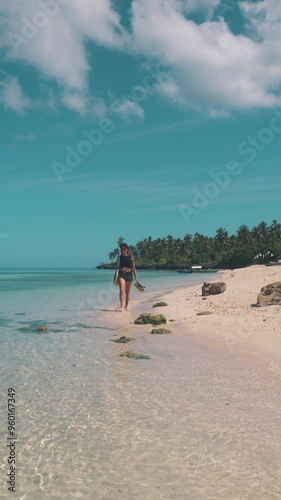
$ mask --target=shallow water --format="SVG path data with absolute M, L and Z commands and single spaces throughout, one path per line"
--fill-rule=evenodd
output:
M 131 314 L 120 316 L 110 302 L 99 303 L 112 279 L 111 273 L 95 288 L 80 276 L 72 287 L 69 276 L 67 286 L 62 278 L 47 290 L 44 284 L 17 289 L 3 296 L 0 317 L 4 323 L 0 329 L 1 375 L 1 435 L 6 444 L 7 389 L 12 386 L 16 392 L 16 411 L 17 459 L 16 498 L 29 499 L 90 498 L 111 500 L 204 499 L 281 499 L 280 478 L 281 469 L 280 450 L 281 437 L 280 384 L 271 374 L 211 347 L 199 344 L 181 334 L 159 336 L 147 335 L 145 327 L 131 326 L 138 301 L 148 295 L 135 293 Z M 175 274 L 163 277 L 157 274 L 157 286 L 153 275 L 143 280 L 155 297 L 173 286 L 183 286 Z M 134 360 L 118 356 L 129 348 L 148 355 L 151 359 Z M 109 342 L 123 334 L 129 335 L 137 340 L 125 345 Z M 0 498 L 6 498 L 10 495 L 4 480 L 0 487 Z M 7 455 L 0 461 L 3 478 L 7 473 Z M 47 326 L 47 333 L 37 333 L 34 328 L 43 324 Z

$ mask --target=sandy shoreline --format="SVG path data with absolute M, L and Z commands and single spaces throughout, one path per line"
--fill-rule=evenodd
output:
M 257 300 L 257 296 L 263 286 L 280 280 L 281 272 L 280 267 L 256 265 L 250 267 L 228 271 L 223 271 L 213 277 L 203 274 L 201 284 L 180 289 L 168 294 L 162 293 L 148 295 L 144 293 L 139 300 L 132 301 L 131 314 L 125 313 L 118 318 L 119 332 L 125 334 L 136 332 L 140 334 L 147 334 L 151 329 L 151 325 L 137 326 L 131 324 L 140 312 L 161 313 L 167 315 L 167 327 L 177 334 L 173 339 L 173 343 L 178 338 L 187 335 L 200 342 L 211 343 L 219 348 L 256 361 L 281 374 L 281 330 L 280 326 L 281 306 L 253 307 Z M 222 281 L 226 283 L 226 290 L 223 294 L 209 296 L 205 300 L 202 296 L 201 289 L 203 281 Z M 168 303 L 167 307 L 152 308 L 155 297 Z M 206 311 L 212 314 L 199 316 L 198 313 Z
M 185 332 L 198 340 L 211 342 L 224 349 L 237 354 L 250 357 L 267 364 L 272 368 L 281 372 L 281 330 L 280 326 L 281 314 L 281 306 L 251 307 L 256 303 L 258 294 L 264 285 L 280 280 L 281 268 L 255 265 L 250 267 L 231 271 L 224 271 L 217 277 L 216 281 L 222 281 L 226 283 L 226 290 L 223 294 L 213 295 L 203 299 L 201 292 L 201 285 L 189 288 L 184 291 L 177 291 L 162 298 L 170 305 L 163 308 L 169 319 L 176 319 L 175 326 L 177 332 Z M 205 316 L 196 315 L 204 310 L 213 313 Z M 202 281 L 208 281 L 207 275 Z
M 125 425 L 127 437 L 131 422 L 138 422 L 137 432 L 144 444 L 143 453 L 139 442 L 137 454 L 129 454 L 123 467 L 136 467 L 137 475 L 143 467 L 142 485 L 147 484 L 149 491 L 131 491 L 119 498 L 153 498 L 161 500 L 165 498 L 223 500 L 265 500 L 281 498 L 280 481 L 281 462 L 280 437 L 280 385 L 281 363 L 280 328 L 281 306 L 252 307 L 262 286 L 279 280 L 281 269 L 262 266 L 219 272 L 212 280 L 226 282 L 226 292 L 203 300 L 201 287 L 204 281 L 211 280 L 208 275 L 203 276 L 200 284 L 168 293 L 144 293 L 132 301 L 129 313 L 114 313 L 116 335 L 125 335 L 135 338 L 131 344 L 114 344 L 115 356 L 121 378 L 122 395 L 121 400 L 122 425 L 127 417 L 130 421 Z M 173 333 L 166 335 L 150 335 L 153 325 L 134 325 L 134 320 L 141 312 L 161 313 L 167 316 L 167 326 Z M 150 361 L 129 359 L 118 356 L 126 350 L 132 350 L 151 357 Z M 169 303 L 166 307 L 152 308 L 153 304 L 160 300 Z M 200 316 L 196 313 L 209 310 L 212 314 Z M 163 470 L 169 482 L 163 484 Z M 153 470 L 153 478 L 148 475 Z M 159 463 L 161 471 L 156 470 Z

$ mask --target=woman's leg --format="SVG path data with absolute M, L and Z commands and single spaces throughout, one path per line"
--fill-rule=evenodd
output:
M 119 278 L 119 295 L 120 303 L 120 307 L 122 310 L 124 306 L 124 302 L 125 284 L 125 280 L 123 278 Z
M 132 281 L 126 281 L 125 285 L 126 287 L 126 299 L 125 308 L 127 308 L 129 303 L 130 298 L 130 294 L 132 283 Z

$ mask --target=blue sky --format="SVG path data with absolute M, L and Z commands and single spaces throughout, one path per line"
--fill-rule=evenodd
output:
M 281 86 L 281 3 L 276 0 L 251 1 L 217 0 L 118 0 L 21 0 L 0 6 L 1 50 L 0 92 L 1 127 L 0 267 L 89 267 L 106 260 L 120 235 L 130 244 L 149 236 L 156 238 L 172 234 L 175 238 L 197 232 L 212 236 L 221 225 L 232 235 L 241 224 L 252 226 L 263 220 L 269 223 L 274 219 L 280 220 Z

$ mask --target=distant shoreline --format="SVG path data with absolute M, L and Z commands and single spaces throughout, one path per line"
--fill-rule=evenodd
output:
M 163 270 L 170 271 L 183 270 L 187 270 L 191 269 L 192 265 L 187 265 L 165 264 L 160 264 L 144 265 L 140 265 L 136 264 L 137 269 L 140 270 L 147 270 L 154 271 Z M 116 264 L 115 264 L 109 263 L 111 264 L 101 264 L 97 266 L 94 267 L 99 270 L 110 269 L 114 269 L 116 268 Z M 211 266 L 203 265 L 202 264 L 202 269 L 214 269 L 218 269 Z

